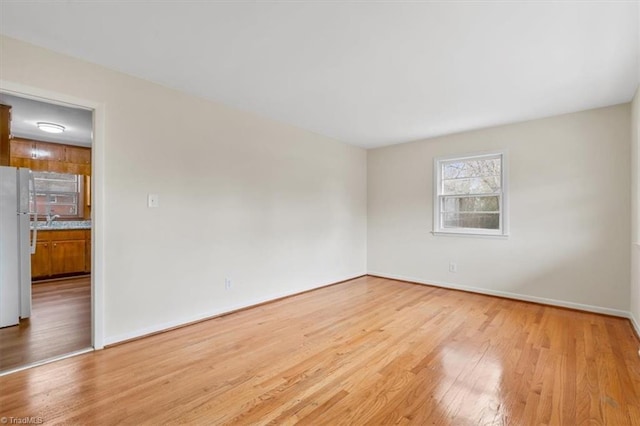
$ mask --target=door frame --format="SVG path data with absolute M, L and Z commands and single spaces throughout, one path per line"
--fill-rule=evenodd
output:
M 51 103 L 79 107 L 93 111 L 92 171 L 91 180 L 92 211 L 91 266 L 91 315 L 92 345 L 95 350 L 104 349 L 104 209 L 104 170 L 105 148 L 105 104 L 101 102 L 79 98 L 70 95 L 0 79 L 0 92 L 31 99 Z

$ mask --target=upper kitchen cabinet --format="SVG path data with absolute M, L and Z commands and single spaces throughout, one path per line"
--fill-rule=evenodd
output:
M 85 148 L 73 146 L 65 146 L 65 156 L 67 162 L 78 164 L 91 164 L 91 151 L 89 148 Z
M 27 139 L 16 138 L 11 141 L 11 147 L 10 152 L 12 157 L 37 160 L 42 161 L 46 161 L 65 162 L 65 145 L 34 141 Z
M 91 149 L 82 147 L 37 141 L 19 138 L 15 138 L 10 141 L 10 165 L 18 167 L 26 167 L 36 171 L 50 171 L 55 172 L 87 175 L 91 175 Z
M 65 160 L 72 169 L 67 172 L 71 173 L 86 175 L 91 175 L 91 149 L 87 148 L 65 145 Z
M 31 168 L 31 160 L 34 159 L 35 151 L 35 143 L 34 141 L 18 139 L 12 139 L 10 143 L 10 166 Z
M 35 152 L 35 142 L 30 140 L 16 139 L 11 141 L 10 148 L 10 156 L 13 158 L 24 158 L 29 159 L 34 158 Z
M 51 162 L 66 162 L 66 155 L 65 151 L 66 149 L 64 145 L 50 143 L 36 142 L 35 145 L 35 154 L 37 159 L 45 160 Z
M 9 141 L 11 136 L 10 132 L 11 114 L 11 107 L 7 105 L 0 104 L 0 166 L 8 166 L 10 162 L 10 150 Z

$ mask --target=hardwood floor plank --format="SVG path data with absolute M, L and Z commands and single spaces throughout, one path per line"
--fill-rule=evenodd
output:
M 365 277 L 303 294 L 81 356 L 0 377 L 0 414 L 5 417 L 39 416 L 51 424 L 146 424 L 335 425 L 346 424 L 379 425 L 434 424 L 477 425 L 579 424 L 640 425 L 640 359 L 637 355 L 638 344 L 628 320 L 373 277 Z

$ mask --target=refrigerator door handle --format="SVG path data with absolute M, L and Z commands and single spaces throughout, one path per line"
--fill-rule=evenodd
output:
M 31 254 L 35 254 L 36 250 L 37 235 L 38 229 L 38 217 L 36 201 L 36 197 L 35 178 L 32 172 L 29 170 L 30 189 L 29 187 L 30 197 L 32 196 L 33 203 L 30 202 L 29 205 L 30 209 L 29 214 L 33 216 L 33 228 L 31 234 L 31 241 L 30 248 Z M 31 206 L 33 206 L 33 210 L 31 210 Z

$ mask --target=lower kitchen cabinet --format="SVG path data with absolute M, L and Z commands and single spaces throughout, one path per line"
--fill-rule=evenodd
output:
M 46 277 L 50 275 L 50 248 L 49 250 L 50 242 L 48 241 L 41 241 L 36 243 L 36 249 L 35 253 L 31 255 L 31 266 L 32 278 Z
M 85 272 L 90 274 L 91 270 L 91 254 L 92 250 L 91 237 L 91 230 L 86 230 L 86 234 L 85 255 Z
M 51 275 L 57 275 L 79 273 L 85 272 L 85 240 L 72 240 L 70 241 L 52 241 L 51 246 Z
M 87 240 L 87 235 L 90 235 L 90 230 L 55 230 L 51 231 L 39 231 L 37 236 L 36 253 L 32 255 L 32 279 L 43 279 L 57 276 L 90 273 L 90 261 L 87 266 L 87 245 L 90 245 L 90 240 Z

